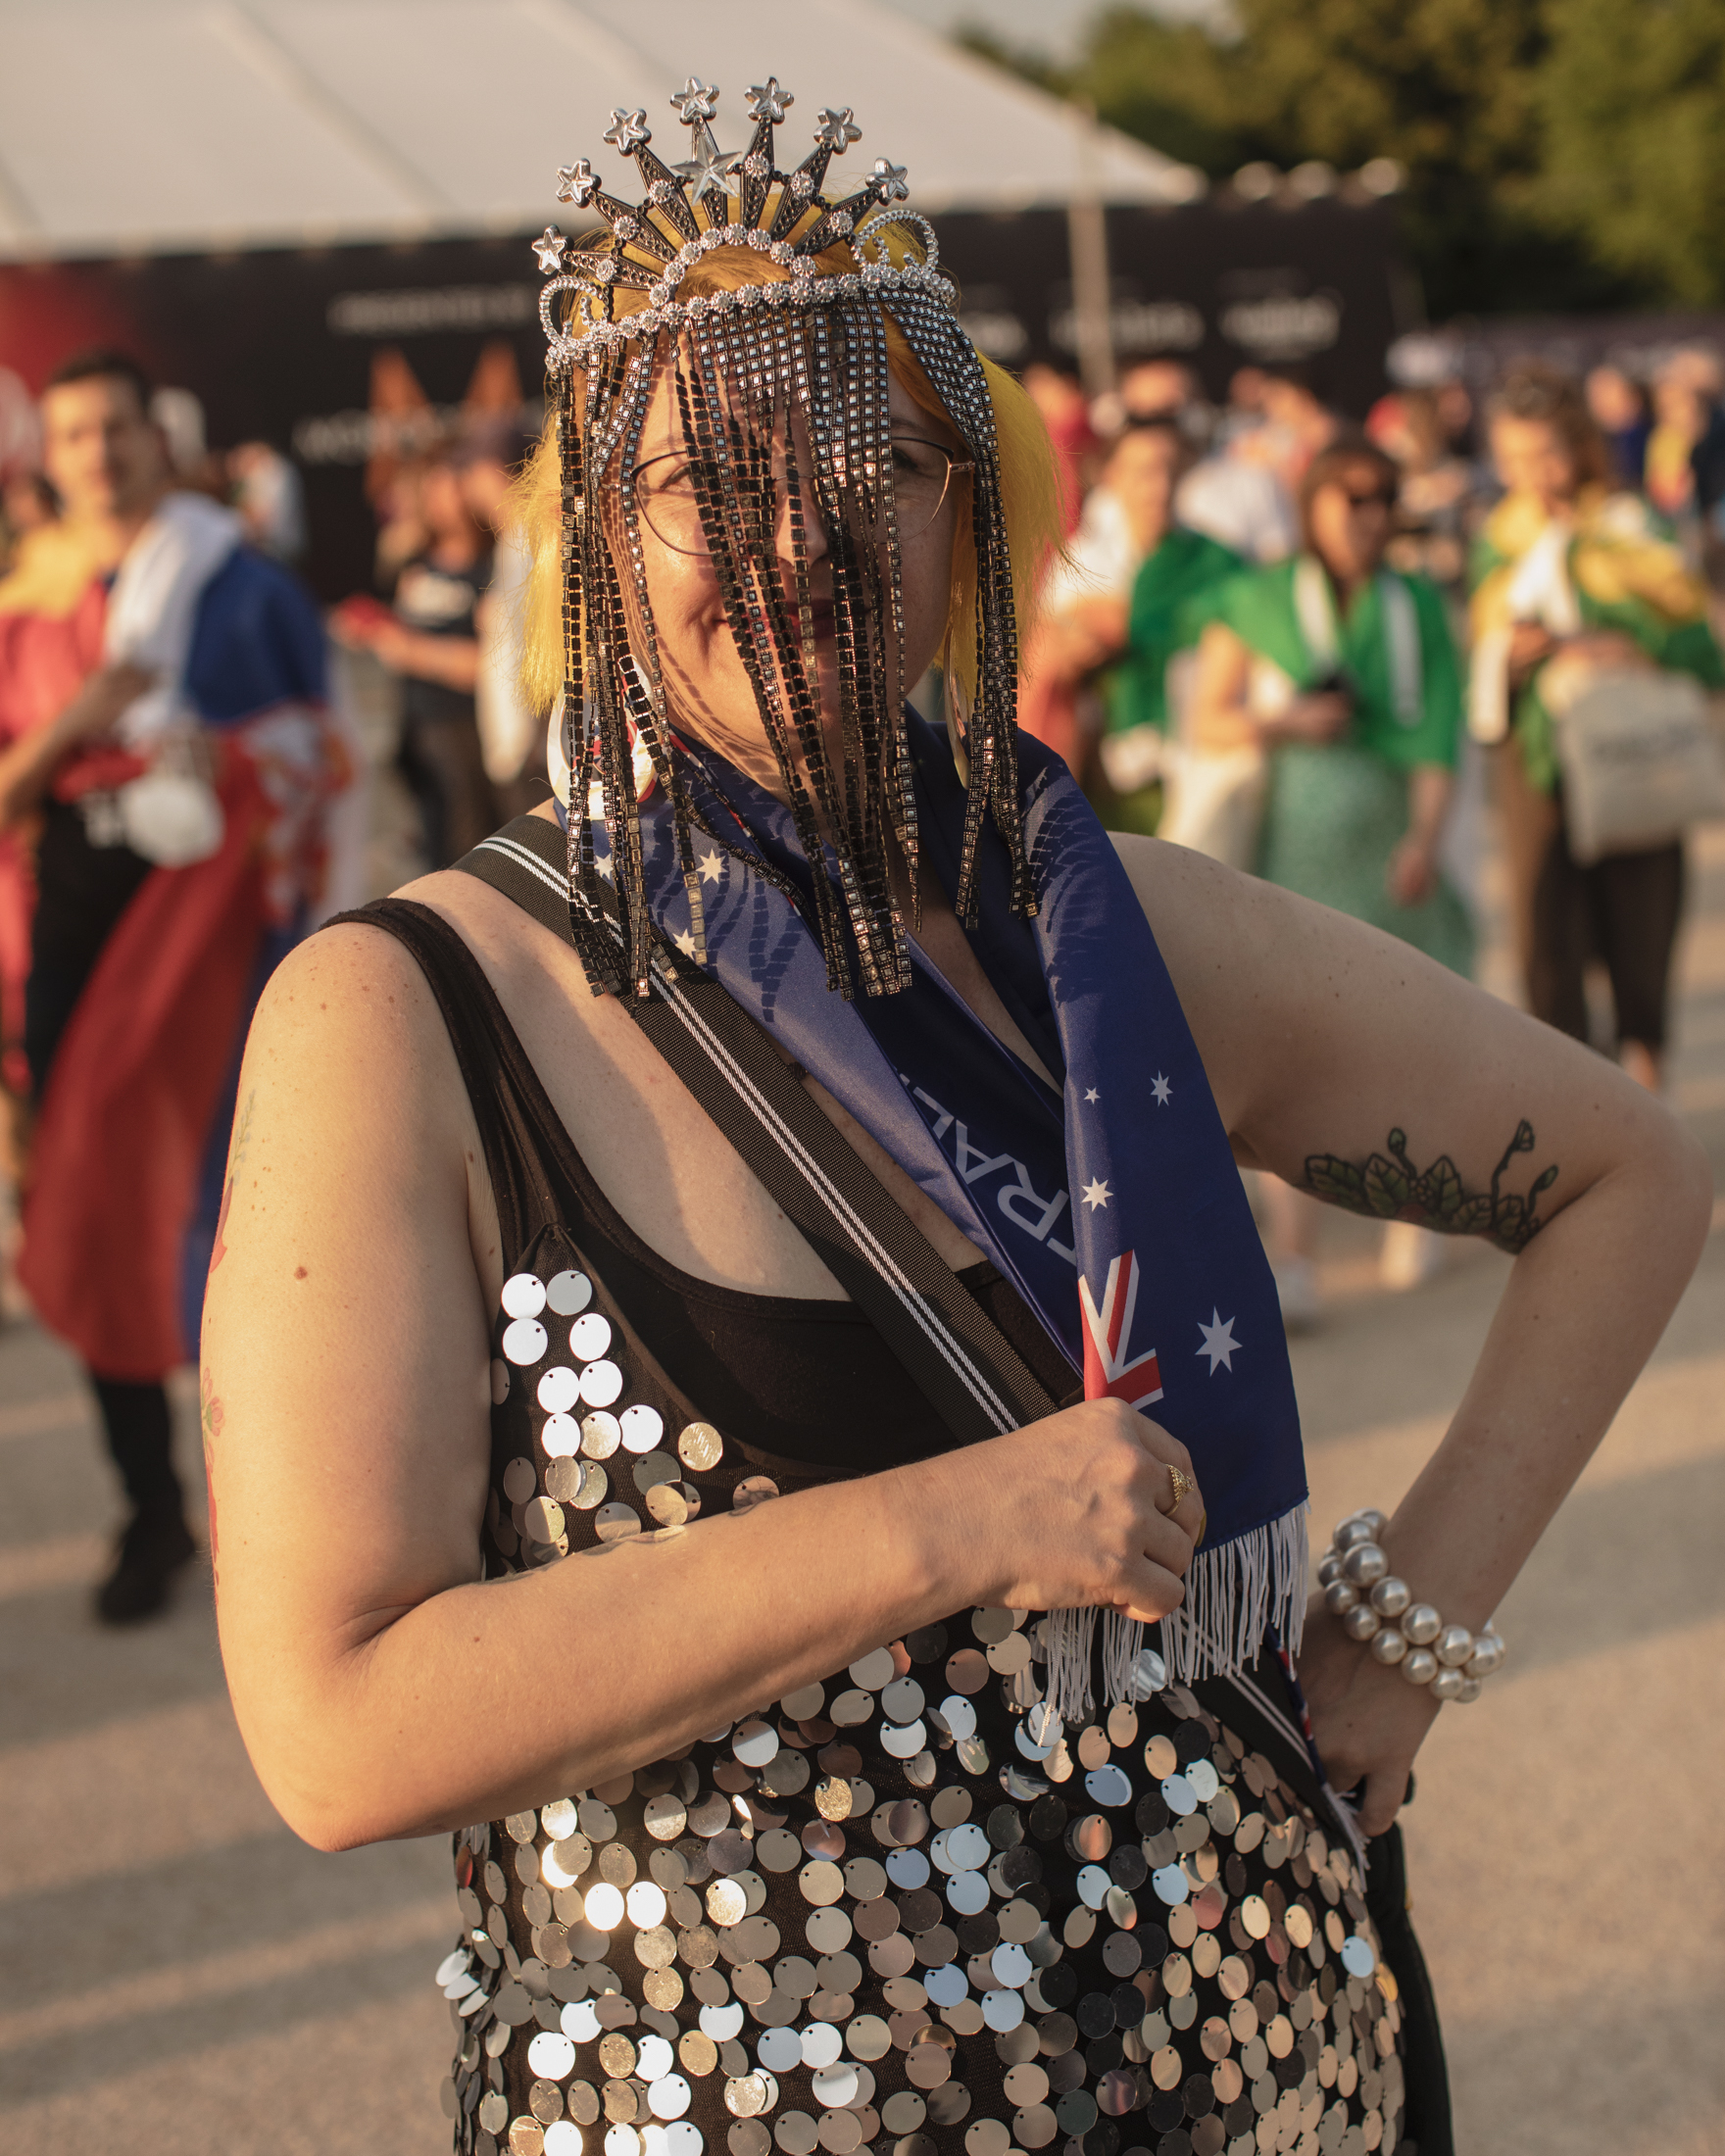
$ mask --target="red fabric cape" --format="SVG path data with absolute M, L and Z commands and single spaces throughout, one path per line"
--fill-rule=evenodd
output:
M 102 1375 L 147 1382 L 196 1355 L 197 1344 L 182 1337 L 182 1263 L 212 1126 L 244 1018 L 266 922 L 261 847 L 270 809 L 251 760 L 235 742 L 223 742 L 217 781 L 227 822 L 222 848 L 211 859 L 182 869 L 157 869 L 144 881 L 105 946 L 57 1051 L 36 1126 L 24 1216 L 25 1237 L 20 1275 L 42 1321 Z

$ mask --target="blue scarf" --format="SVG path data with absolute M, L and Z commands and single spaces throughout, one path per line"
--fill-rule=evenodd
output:
M 1030 924 L 1011 915 L 1007 852 L 985 821 L 973 952 L 1021 1032 L 1064 1090 L 1059 1095 L 997 1041 L 917 949 L 910 992 L 847 1002 L 829 991 L 810 903 L 796 909 L 745 858 L 755 851 L 809 899 L 811 877 L 785 807 L 709 750 L 690 755 L 683 770 L 715 831 L 738 830 L 735 850 L 698 839 L 709 970 L 845 1106 L 1022 1295 L 1092 1397 L 1114 1396 L 1147 1413 L 1190 1448 L 1208 1513 L 1207 1538 L 1190 1570 L 1184 1606 L 1161 1625 L 1165 1665 L 1182 1682 L 1252 1661 L 1268 1630 L 1296 1644 L 1306 1592 L 1306 1485 L 1298 1414 L 1276 1290 L 1196 1046 L 1145 915 L 1111 842 L 1061 760 L 1028 736 L 1018 737 L 1026 841 L 1041 910 Z M 944 733 L 908 713 L 923 858 L 950 894 L 956 886 L 965 800 Z M 663 800 L 640 811 L 648 895 L 661 930 L 691 953 L 690 917 Z M 1066 1722 L 1090 1706 L 1094 1611 L 1059 1613 L 1048 1697 Z M 1109 1616 L 1102 1682 L 1110 1698 L 1131 1697 L 1143 1630 Z

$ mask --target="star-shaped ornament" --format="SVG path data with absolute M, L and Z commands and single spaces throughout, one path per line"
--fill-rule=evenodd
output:
M 721 880 L 723 872 L 723 860 L 719 854 L 711 851 L 701 858 L 698 864 L 702 881 L 717 883 Z
M 604 139 L 625 156 L 632 156 L 652 140 L 651 128 L 647 124 L 644 109 L 638 108 L 631 112 L 616 107 L 613 111 L 613 123 L 605 132 Z
M 785 121 L 788 107 L 794 103 L 794 94 L 779 87 L 776 76 L 769 75 L 765 84 L 751 86 L 745 95 L 750 116 L 758 122 L 765 121 L 779 125 Z
M 1171 1084 L 1165 1075 L 1158 1073 L 1153 1083 L 1153 1098 L 1158 1106 L 1165 1106 L 1171 1103 Z
M 548 275 L 557 272 L 562 267 L 564 253 L 568 243 L 565 236 L 554 226 L 548 225 L 540 236 L 532 245 L 540 270 Z
M 1218 1365 L 1231 1371 L 1231 1354 L 1241 1349 L 1242 1344 L 1233 1338 L 1232 1328 L 1237 1319 L 1221 1320 L 1217 1309 L 1212 1304 L 1212 1320 L 1208 1326 L 1200 1321 L 1202 1344 L 1196 1354 L 1209 1357 L 1209 1374 L 1213 1376 Z
M 684 956 L 693 959 L 696 952 L 696 944 L 692 930 L 685 930 L 676 936 L 674 940 L 677 948 Z
M 909 197 L 908 169 L 903 166 L 896 166 L 882 158 L 875 161 L 870 177 L 874 193 L 881 202 L 902 201 Z
M 1094 1180 L 1084 1187 L 1082 1194 L 1082 1201 L 1093 1209 L 1106 1208 L 1111 1194 L 1109 1184 L 1105 1181 Z
M 1100 1098 L 1099 1089 L 1091 1088 L 1086 1091 L 1084 1098 L 1087 1104 L 1096 1104 Z
M 715 85 L 703 83 L 692 74 L 681 90 L 672 94 L 669 103 L 683 124 L 693 126 L 712 122 L 715 116 L 719 93 Z
M 740 172 L 741 153 L 721 153 L 710 132 L 705 131 L 705 139 L 696 143 L 694 157 L 671 167 L 672 172 L 687 183 L 691 194 L 697 197 L 710 185 L 716 185 L 728 194 L 739 194 L 741 186 Z
M 837 155 L 843 155 L 851 143 L 861 139 L 862 129 L 853 122 L 853 108 L 846 107 L 835 110 L 823 108 L 817 115 L 816 143 Z
M 570 202 L 580 208 L 586 208 L 600 185 L 587 158 L 583 157 L 572 164 L 559 169 L 557 196 L 559 200 Z

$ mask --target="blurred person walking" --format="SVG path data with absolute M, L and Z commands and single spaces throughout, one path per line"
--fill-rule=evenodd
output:
M 288 574 L 243 545 L 239 519 L 204 497 L 178 491 L 144 375 L 124 354 L 98 350 L 62 366 L 41 397 L 45 465 L 64 517 L 27 535 L 0 596 L 0 944 L 10 961 L 0 994 L 22 1054 L 25 1153 L 22 1280 L 42 1322 L 74 1348 L 87 1368 L 130 1510 L 95 1607 L 116 1624 L 153 1615 L 194 1550 L 173 1461 L 165 1373 L 195 1355 L 205 1273 L 222 1258 L 222 1185 L 239 1048 L 264 980 L 302 925 L 322 874 L 322 810 L 344 775 L 322 710 L 324 646 L 316 605 Z
M 468 508 L 492 538 L 492 574 L 476 610 L 479 661 L 475 684 L 475 711 L 485 768 L 504 821 L 528 812 L 551 796 L 547 752 L 548 711 L 532 703 L 521 683 L 522 627 L 531 556 L 518 514 L 512 508 L 512 494 L 533 443 L 514 427 L 485 429 L 470 437 L 458 461 Z
M 1042 417 L 1055 450 L 1064 534 L 1070 536 L 1077 530 L 1085 499 L 1086 466 L 1100 444 L 1092 426 L 1089 406 L 1077 377 L 1042 363 L 1034 363 L 1023 371 L 1023 386 Z
M 1237 371 L 1214 450 L 1185 475 L 1177 499 L 1179 520 L 1248 560 L 1265 564 L 1286 560 L 1299 545 L 1298 493 L 1301 480 L 1311 460 L 1335 434 L 1339 421 L 1296 374 L 1250 368 Z
M 395 577 L 392 614 L 371 605 L 343 607 L 332 616 L 332 632 L 345 644 L 370 651 L 402 681 L 402 734 L 398 765 L 419 808 L 427 860 L 432 869 L 446 867 L 495 830 L 501 817 L 479 739 L 475 694 L 480 662 L 477 612 L 492 575 L 492 539 L 473 513 L 456 458 L 445 453 L 427 460 L 418 472 L 416 512 L 425 534 L 422 545 L 406 560 Z
M 1589 370 L 1583 385 L 1588 408 L 1606 444 L 1613 479 L 1619 487 L 1639 492 L 1645 484 L 1648 447 L 1652 428 L 1648 397 L 1642 385 L 1615 365 L 1602 364 Z
M 1725 665 L 1706 620 L 1706 592 L 1638 496 L 1611 488 L 1606 446 L 1577 385 L 1555 368 L 1529 363 L 1507 376 L 1487 408 L 1492 454 L 1506 494 L 1482 528 L 1474 564 L 1471 729 L 1486 744 L 1500 744 L 1500 792 L 1518 945 L 1532 1012 L 1580 1040 L 1590 1036 L 1584 975 L 1591 956 L 1602 958 L 1610 983 L 1618 1058 L 1639 1083 L 1656 1089 L 1666 1037 L 1670 964 L 1683 903 L 1684 860 L 1681 837 L 1583 863 L 1575 858 L 1566 818 L 1558 731 L 1562 713 L 1602 675 L 1633 697 L 1635 675 L 1661 669 L 1690 675 L 1709 687 L 1725 686 Z
M 1196 641 L 1197 627 L 1186 627 L 1187 604 L 1242 565 L 1238 558 L 1213 541 L 1174 526 L 1173 494 L 1190 453 L 1177 424 L 1167 418 L 1127 426 L 1114 443 L 1065 559 L 1055 565 L 1043 593 L 1043 612 L 1026 648 L 1018 723 L 1060 754 L 1082 783 L 1090 776 L 1098 737 L 1114 828 L 1154 830 L 1159 800 L 1159 751 L 1167 721 L 1166 675 L 1174 653 Z
M 1484 475 L 1473 463 L 1455 452 L 1445 428 L 1436 392 L 1414 388 L 1386 396 L 1372 409 L 1364 428 L 1369 439 L 1395 461 L 1399 476 L 1395 528 L 1385 556 L 1393 568 L 1425 576 L 1457 600 L 1465 591 L 1468 551 Z
M 1394 934 L 1459 973 L 1471 971 L 1472 936 L 1466 910 L 1441 874 L 1439 852 L 1461 736 L 1461 680 L 1442 596 L 1428 578 L 1394 571 L 1384 563 L 1397 492 L 1397 467 L 1361 435 L 1322 450 L 1307 468 L 1299 496 L 1303 548 L 1290 562 L 1241 574 L 1221 590 L 1200 643 L 1193 696 L 1193 740 L 1198 749 L 1221 756 L 1258 750 L 1265 760 L 1262 816 L 1253 865 L 1267 880 Z M 1310 1323 L 1317 1314 L 1314 1201 L 1267 1180 L 1271 1255 L 1289 1323 Z M 1393 1221 L 1385 1241 L 1384 1271 L 1391 1285 L 1409 1285 L 1423 1275 L 1434 1243 L 1420 1230 Z

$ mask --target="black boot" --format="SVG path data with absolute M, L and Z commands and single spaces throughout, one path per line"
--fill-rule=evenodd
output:
M 113 1568 L 95 1592 L 95 1611 L 100 1623 L 116 1626 L 137 1623 L 159 1614 L 167 1604 L 173 1576 L 197 1554 L 197 1545 L 176 1507 L 169 1512 L 138 1512 L 119 1539 Z
M 107 1443 L 132 1507 L 131 1520 L 117 1543 L 113 1567 L 96 1592 L 95 1609 L 99 1622 L 112 1625 L 133 1624 L 160 1613 L 166 1606 L 172 1578 L 195 1554 L 197 1546 L 184 1521 L 181 1486 L 172 1463 L 172 1417 L 163 1384 L 113 1379 L 89 1373 L 101 1409 Z

